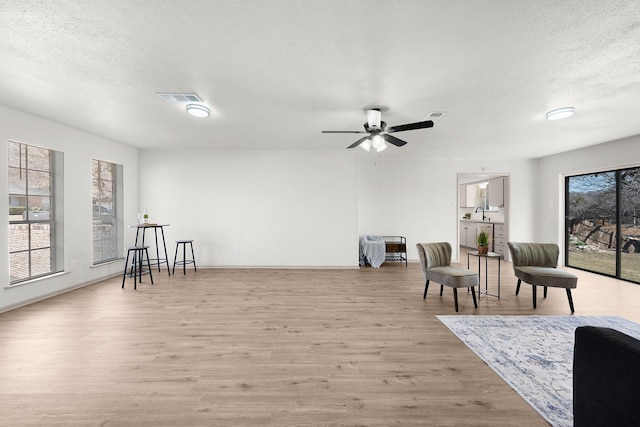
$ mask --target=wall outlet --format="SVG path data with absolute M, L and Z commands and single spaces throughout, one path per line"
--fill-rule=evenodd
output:
M 234 246 L 233 249 L 233 253 L 237 254 L 241 251 L 240 250 L 239 246 Z

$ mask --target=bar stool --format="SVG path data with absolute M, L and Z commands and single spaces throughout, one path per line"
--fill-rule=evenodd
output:
M 145 246 L 145 237 L 147 229 L 153 229 L 155 237 L 155 242 L 156 258 L 152 259 L 155 262 L 151 262 L 152 265 L 157 265 L 159 273 L 161 270 L 161 264 L 167 264 L 167 272 L 169 276 L 171 273 L 170 267 L 168 263 L 168 254 L 165 241 L 164 228 L 169 226 L 169 224 L 136 224 L 128 227 L 136 227 L 136 236 L 134 245 L 139 246 L 139 239 L 141 234 L 141 246 Z M 158 241 L 158 228 L 161 232 L 162 246 L 164 250 L 164 258 L 161 258 L 161 254 Z
M 134 277 L 134 290 L 137 290 L 137 279 L 142 283 L 142 279 L 143 269 L 142 271 L 144 257 L 146 253 L 148 271 L 144 273 L 149 274 L 152 285 L 153 281 L 148 251 L 148 246 L 135 246 L 127 248 L 127 254 L 126 258 L 122 284 L 122 288 L 124 288 L 126 277 Z M 130 273 L 126 272 L 129 267 L 129 257 L 133 253 L 131 268 Z
M 176 240 L 176 249 L 174 257 L 174 261 L 173 265 L 172 274 L 175 274 L 175 268 L 176 264 L 183 266 L 183 275 L 186 274 L 186 264 L 194 264 L 194 270 L 197 271 L 194 252 L 193 247 L 193 240 Z M 190 244 L 192 256 L 191 260 L 186 260 L 186 244 Z M 181 244 L 182 245 L 183 251 L 183 256 L 181 261 L 177 261 L 178 250 Z

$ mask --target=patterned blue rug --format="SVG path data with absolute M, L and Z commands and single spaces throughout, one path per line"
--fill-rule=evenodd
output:
M 574 337 L 576 327 L 584 325 L 609 327 L 640 339 L 640 325 L 619 317 L 579 316 L 470 316 L 445 315 L 436 317 L 443 323 L 483 360 L 553 426 L 573 426 L 573 398 L 572 377 Z

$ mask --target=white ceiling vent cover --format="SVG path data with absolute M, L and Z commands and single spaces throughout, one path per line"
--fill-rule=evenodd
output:
M 203 102 L 201 98 L 197 94 L 193 93 L 158 93 L 156 94 L 166 101 L 173 102 Z
M 435 122 L 443 117 L 448 113 L 445 112 L 439 111 L 435 111 L 427 114 L 425 118 L 422 120 L 430 120 L 434 122 Z

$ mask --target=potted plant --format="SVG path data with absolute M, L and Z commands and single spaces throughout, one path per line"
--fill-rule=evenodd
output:
M 484 231 L 480 231 L 476 237 L 478 253 L 481 254 L 486 254 L 488 251 L 489 238 L 488 234 Z

